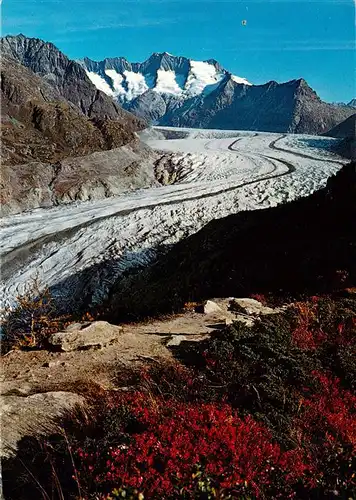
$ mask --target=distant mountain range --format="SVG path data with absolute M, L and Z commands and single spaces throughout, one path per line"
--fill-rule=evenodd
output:
M 336 105 L 323 102 L 303 79 L 295 80 L 280 84 L 274 81 L 261 85 L 252 85 L 247 79 L 232 74 L 220 65 L 216 60 L 196 61 L 182 57 L 176 57 L 166 52 L 154 54 L 143 63 L 131 63 L 122 57 L 108 59 L 98 62 L 85 58 L 81 63 L 91 81 L 101 90 L 114 98 L 126 109 L 150 123 L 168 126 L 203 128 L 258 130 L 264 131 L 318 134 L 326 132 L 347 118 L 355 112 L 355 100 L 348 105 Z
M 131 63 L 122 57 L 109 59 L 98 62 L 86 58 L 78 62 L 70 60 L 52 44 L 40 40 L 19 35 L 2 37 L 1 48 L 3 56 L 12 58 L 32 71 L 56 88 L 59 94 L 92 120 L 110 119 L 120 122 L 126 129 L 139 130 L 150 124 L 180 127 L 255 130 L 272 132 L 317 134 L 326 133 L 355 113 L 354 100 L 348 105 L 336 105 L 323 102 L 302 78 L 280 84 L 274 81 L 261 85 L 254 85 L 244 78 L 230 73 L 215 60 L 197 61 L 164 53 L 155 53 L 144 63 Z

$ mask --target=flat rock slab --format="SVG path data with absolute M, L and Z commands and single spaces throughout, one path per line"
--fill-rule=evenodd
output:
M 82 328 L 77 324 L 75 328 L 72 324 L 66 331 L 53 334 L 49 339 L 49 343 L 54 347 L 58 348 L 62 351 L 66 352 L 94 348 L 102 348 L 117 342 L 122 335 L 123 330 L 122 327 L 112 325 L 104 321 L 99 321 L 91 324 L 88 326 L 84 324 Z
M 83 406 L 86 400 L 82 397 L 72 392 L 51 392 L 36 394 L 27 397 L 13 396 L 4 396 L 0 397 L 1 411 L 2 435 L 0 452 L 0 456 L 4 457 L 8 457 L 12 455 L 16 452 L 18 442 L 25 436 L 38 436 L 57 432 L 59 428 L 57 421 L 64 413 L 79 405 Z

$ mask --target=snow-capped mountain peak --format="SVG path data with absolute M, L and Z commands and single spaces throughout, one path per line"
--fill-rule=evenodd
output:
M 174 56 L 166 52 L 152 54 L 144 63 L 131 63 L 123 58 L 106 59 L 100 63 L 86 58 L 81 62 L 85 69 L 89 78 L 96 87 L 107 94 L 116 98 L 122 103 L 127 104 L 144 94 L 147 90 L 151 90 L 161 95 L 169 96 L 185 100 L 202 94 L 206 94 L 213 90 L 229 73 L 215 60 L 201 61 L 196 61 L 181 57 Z M 236 76 L 232 76 L 234 82 L 245 85 L 251 85 L 246 79 Z

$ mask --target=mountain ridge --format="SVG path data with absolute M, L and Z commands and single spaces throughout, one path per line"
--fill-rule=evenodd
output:
M 31 38 L 21 34 L 1 37 L 1 49 L 2 55 L 12 58 L 38 75 L 55 88 L 61 96 L 74 105 L 91 119 L 111 119 L 116 120 L 135 131 L 144 128 L 145 124 L 122 108 L 108 96 L 93 85 L 82 66 L 75 61 L 71 60 L 52 43 L 44 41 L 38 38 Z
M 141 63 L 131 63 L 125 57 L 107 58 L 97 62 L 85 57 L 80 63 L 86 71 L 88 76 L 97 87 L 116 99 L 122 106 L 131 111 L 131 105 L 135 108 L 135 99 L 152 90 L 160 94 L 166 102 L 173 99 L 182 101 L 200 94 L 217 85 L 230 73 L 226 70 L 214 59 L 209 59 L 205 61 L 195 61 L 182 56 L 174 56 L 166 52 L 161 53 L 155 52 L 147 59 Z M 251 85 L 246 79 L 234 76 L 235 81 L 243 84 Z

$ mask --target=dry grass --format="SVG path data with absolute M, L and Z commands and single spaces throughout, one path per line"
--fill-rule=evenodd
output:
M 70 315 L 59 315 L 56 309 L 55 301 L 48 287 L 42 287 L 37 277 L 28 286 L 23 295 L 17 297 L 15 306 L 11 308 L 7 308 L 1 313 L 4 318 L 2 326 L 3 339 L 1 345 L 1 353 L 5 353 L 12 349 L 40 349 L 46 347 L 49 336 L 64 329 L 74 322 L 81 321 L 89 322 L 94 321 L 93 315 L 88 312 L 80 317 L 74 317 Z

